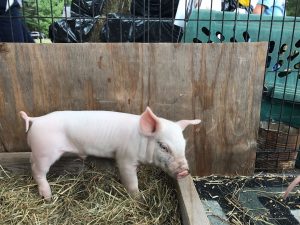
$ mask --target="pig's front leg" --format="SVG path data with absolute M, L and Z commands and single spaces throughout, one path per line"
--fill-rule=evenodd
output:
M 118 166 L 120 174 L 121 180 L 126 189 L 132 197 L 133 196 L 137 196 L 139 193 L 138 185 L 137 170 L 137 165 L 129 164 L 127 163 L 129 162 L 119 161 L 118 162 Z

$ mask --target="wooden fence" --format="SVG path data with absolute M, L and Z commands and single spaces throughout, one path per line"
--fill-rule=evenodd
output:
M 254 167 L 257 135 L 263 82 L 265 59 L 267 51 L 267 43 L 255 43 L 197 44 L 104 44 L 96 43 L 74 44 L 16 44 L 0 43 L 0 152 L 18 152 L 29 151 L 26 142 L 24 122 L 18 116 L 18 111 L 23 110 L 32 116 L 39 116 L 57 110 L 112 110 L 140 114 L 148 104 L 158 116 L 174 120 L 199 118 L 204 122 L 194 127 L 189 127 L 185 132 L 185 136 L 188 140 L 187 155 L 193 174 L 202 175 L 215 173 L 222 174 L 252 174 Z

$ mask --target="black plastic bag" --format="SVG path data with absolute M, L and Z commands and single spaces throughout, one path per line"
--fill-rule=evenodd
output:
M 102 42 L 144 42 L 148 43 L 159 42 L 180 42 L 183 34 L 182 28 L 173 24 L 173 19 L 166 20 L 168 19 L 161 20 L 157 19 L 152 19 L 133 17 L 117 14 L 108 14 L 107 19 L 101 31 L 100 38 Z
M 224 0 L 222 3 L 222 9 L 220 10 L 225 11 L 235 11 L 237 8 L 237 4 L 238 6 L 237 0 Z
M 131 36 L 130 32 L 132 32 L 132 20 L 127 16 L 128 17 L 118 14 L 108 14 L 100 34 L 100 40 L 103 42 L 129 42 L 130 36 Z
M 89 38 L 92 31 L 97 20 L 97 18 L 85 19 L 81 19 L 77 18 L 79 19 L 64 19 L 57 21 L 56 21 L 51 25 L 49 27 L 49 37 L 53 43 L 79 43 L 88 41 Z
M 133 16 L 144 17 L 168 18 L 175 18 L 179 1 L 180 0 L 132 0 L 131 5 L 131 13 Z
M 149 22 L 146 20 L 142 20 L 140 21 L 135 23 L 135 32 L 133 31 L 134 38 L 131 38 L 131 41 L 147 43 L 152 43 L 167 42 L 176 43 L 180 42 L 183 34 L 183 31 L 181 27 L 174 25 L 172 20 L 161 20 L 163 21 L 155 20 L 150 20 Z
M 71 16 L 73 17 L 77 17 L 84 16 L 93 17 L 97 16 L 101 14 L 106 1 L 107 0 L 72 0 L 71 5 Z

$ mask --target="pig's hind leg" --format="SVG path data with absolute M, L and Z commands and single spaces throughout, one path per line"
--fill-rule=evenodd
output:
M 63 153 L 59 151 L 55 150 L 51 150 L 43 151 L 43 154 L 33 150 L 32 148 L 31 160 L 31 164 L 33 176 L 38 185 L 39 194 L 46 200 L 50 200 L 52 195 L 50 186 L 47 180 L 46 176 L 51 166 L 54 162 L 60 158 Z

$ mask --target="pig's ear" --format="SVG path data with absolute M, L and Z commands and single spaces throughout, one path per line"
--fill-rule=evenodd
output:
M 194 120 L 181 120 L 176 123 L 181 127 L 182 131 L 183 130 L 189 125 L 196 125 L 200 123 L 202 121 L 198 119 Z
M 157 130 L 159 126 L 159 118 L 153 113 L 149 107 L 147 107 L 145 111 L 142 114 L 140 118 L 140 123 L 139 121 L 140 129 L 141 133 L 146 136 L 153 136 Z

